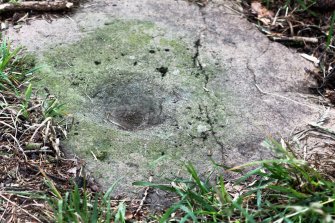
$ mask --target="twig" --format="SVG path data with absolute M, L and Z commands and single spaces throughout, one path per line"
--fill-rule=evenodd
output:
M 45 119 L 39 126 L 38 128 L 37 126 L 37 128 L 31 137 L 29 141 L 33 141 L 33 140 L 39 129 L 43 126 L 50 120 L 51 120 L 51 117 L 49 117 Z
M 0 217 L 0 221 L 1 223 L 3 219 L 4 221 L 4 217 L 7 209 L 9 205 L 9 202 L 7 202 L 7 206 L 5 207 L 3 212 L 1 216 Z
M 38 104 L 34 106 L 33 106 L 26 110 L 28 111 L 28 112 L 33 110 L 41 106 L 43 104 Z
M 148 190 L 151 188 L 147 187 L 146 186 L 144 193 L 144 194 L 139 206 L 136 211 L 134 215 L 134 216 L 138 215 L 138 214 L 141 210 L 148 195 Z M 152 176 L 149 177 L 149 182 L 152 182 Z
M 45 133 L 43 134 L 45 134 L 43 138 L 44 145 L 46 143 L 48 138 L 49 132 L 51 121 L 49 121 L 48 120 L 47 125 L 45 129 Z
M 274 26 L 275 25 L 279 14 L 282 8 L 280 7 L 277 11 L 276 15 L 275 16 L 271 25 Z
M 20 144 L 20 143 L 17 139 L 17 138 L 13 136 L 13 135 L 9 133 L 9 136 L 11 136 L 18 146 L 20 151 L 24 154 L 24 151 Z M 26 158 L 27 160 L 27 157 Z
M 90 151 L 92 155 L 94 158 L 94 160 L 98 161 L 96 160 L 98 160 L 96 156 L 92 150 Z
M 107 114 L 107 118 L 106 116 L 108 122 L 109 122 L 125 130 L 127 129 L 127 128 L 118 123 L 114 121 L 109 118 L 110 114 Z
M 14 130 L 15 130 L 15 128 L 8 124 L 2 121 L 0 121 L 0 124 L 2 124 Z
M 265 28 L 259 25 L 256 25 L 256 26 L 259 30 L 265 34 L 270 35 L 272 35 L 272 32 Z
M 16 21 L 16 23 L 17 23 L 24 21 L 27 17 L 28 19 L 29 13 L 26 13 L 25 15 Z
M 59 149 L 60 142 L 59 138 L 56 138 L 55 141 L 51 140 L 52 144 L 53 147 L 56 153 L 56 157 L 57 159 L 60 158 L 61 154 L 60 147 Z
M 290 37 L 284 36 L 278 37 L 280 36 L 269 36 L 270 39 L 274 41 L 286 41 L 303 42 L 314 43 L 318 43 L 318 39 L 316 38 L 310 37 L 294 36 Z
M 34 153 L 54 153 L 54 151 L 50 150 L 29 150 L 24 152 L 25 154 Z
M 334 130 L 323 127 L 321 125 L 314 123 L 309 123 L 308 125 L 322 132 L 323 133 L 329 134 L 335 136 L 335 132 Z
M 35 219 L 36 221 L 41 222 L 42 222 L 41 220 L 37 218 L 33 215 L 32 215 L 26 210 L 21 207 L 17 204 L 13 202 L 4 196 L 0 193 L 0 197 L 1 197 L 8 202 L 17 207 L 27 214 L 31 217 Z
M 73 3 L 65 1 L 22 1 L 24 2 L 14 3 L 8 3 L 0 4 L 0 13 L 2 12 L 15 11 L 27 11 L 31 10 L 40 11 L 57 11 L 70 9 L 73 7 Z

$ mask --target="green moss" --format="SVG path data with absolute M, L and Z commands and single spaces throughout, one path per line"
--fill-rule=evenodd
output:
M 206 153 L 203 149 L 201 136 L 197 130 L 199 125 L 209 125 L 205 113 L 198 108 L 205 105 L 216 120 L 217 126 L 225 122 L 224 108 L 217 105 L 223 94 L 216 95 L 204 90 L 206 79 L 218 72 L 209 60 L 204 70 L 199 70 L 193 63 L 193 53 L 187 44 L 179 40 L 165 38 L 156 34 L 163 32 L 152 23 L 132 21 L 113 21 L 74 44 L 56 49 L 45 54 L 42 63 L 47 65 L 42 72 L 42 80 L 35 84 L 41 87 L 47 86 L 51 92 L 57 95 L 67 106 L 69 113 L 73 113 L 79 123 L 71 133 L 66 145 L 82 157 L 93 161 L 92 151 L 101 162 L 101 168 L 107 171 L 113 165 L 123 166 L 127 163 L 134 163 L 139 166 L 139 174 L 144 174 L 145 170 L 151 169 L 158 174 L 159 170 L 167 173 L 179 169 L 182 163 L 187 160 L 202 160 Z M 109 121 L 108 113 L 122 107 L 122 103 L 127 103 L 128 108 L 134 105 L 141 107 L 135 113 L 139 113 L 147 107 L 151 110 L 161 106 L 164 110 L 164 116 L 166 120 L 140 130 L 126 131 L 120 127 L 122 124 Z M 166 68 L 167 74 L 160 73 L 161 67 Z M 215 142 L 210 142 L 209 147 L 216 147 Z M 132 98 L 128 104 L 128 95 Z M 149 104 L 142 107 L 143 103 Z

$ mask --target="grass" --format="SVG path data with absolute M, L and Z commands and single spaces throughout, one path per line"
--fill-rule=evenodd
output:
M 16 91 L 16 87 L 23 77 L 23 75 L 24 74 L 13 71 L 13 68 L 17 62 L 17 58 L 16 58 L 21 49 L 17 48 L 13 51 L 10 50 L 10 44 L 8 44 L 5 38 L 2 42 L 0 50 L 0 89 L 5 90 L 9 90 L 10 88 Z
M 48 197 L 48 201 L 53 210 L 54 221 L 58 223 L 72 222 L 81 223 L 90 223 L 107 222 L 124 223 L 126 218 L 126 205 L 122 202 L 120 202 L 118 207 L 115 211 L 111 209 L 110 197 L 112 192 L 115 187 L 117 182 L 113 184 L 105 194 L 97 193 L 93 196 L 86 189 L 80 190 L 76 184 L 72 190 L 72 191 L 67 192 L 62 196 L 55 186 L 51 180 L 46 180 L 46 184 L 48 185 L 52 192 L 52 196 Z
M 55 178 L 63 180 L 57 182 L 57 187 L 62 188 L 67 187 L 67 180 L 62 179 L 69 174 L 65 172 L 74 166 L 78 168 L 77 161 L 68 161 L 64 159 L 60 146 L 60 141 L 66 134 L 66 129 L 60 123 L 65 121 L 62 118 L 59 122 L 58 118 L 64 114 L 63 105 L 59 103 L 57 99 L 48 96 L 44 98 L 37 96 L 30 79 L 36 69 L 33 65 L 34 59 L 23 52 L 21 47 L 12 49 L 11 44 L 5 38 L 1 41 L 0 54 L 0 142 L 0 159 L 2 163 L 0 170 L 0 178 L 4 183 L 11 182 L 9 185 L 1 186 L 4 189 L 0 191 L 0 221 L 9 222 L 22 219 L 35 221 L 48 221 L 53 215 L 46 204 L 46 199 L 48 192 L 45 188 L 44 177 L 40 174 L 42 171 Z M 45 208 L 35 208 L 39 206 Z M 18 170 L 14 172 L 9 170 Z
M 257 161 L 248 163 L 228 169 L 219 165 L 215 164 L 214 169 L 208 176 L 201 176 L 190 162 L 185 166 L 190 177 L 186 179 L 181 178 L 173 180 L 167 184 L 147 182 L 135 182 L 133 185 L 154 188 L 176 194 L 179 198 L 177 202 L 166 209 L 165 213 L 156 217 L 159 222 L 246 222 L 254 223 L 259 222 L 335 222 L 335 183 L 328 178 L 326 174 L 318 172 L 305 161 L 297 159 L 296 155 L 276 141 L 269 138 L 263 145 L 277 153 L 276 159 Z M 126 206 L 121 202 L 117 209 L 112 210 L 108 199 L 116 184 L 116 182 L 104 195 L 100 194 L 93 196 L 85 191 L 81 192 L 76 185 L 73 190 L 62 195 L 55 187 L 51 181 L 47 182 L 53 195 L 48 198 L 54 212 L 55 222 L 110 222 L 111 218 L 115 222 L 125 222 Z M 225 181 L 222 172 L 231 171 L 239 173 L 240 177 L 232 182 Z M 250 169 L 246 172 L 242 170 Z
M 17 89 L 27 77 L 31 76 L 36 69 L 31 69 L 33 63 L 34 63 L 33 59 L 29 55 L 25 55 L 21 54 L 22 49 L 21 47 L 15 48 L 13 51 L 11 48 L 11 44 L 3 37 L 0 48 L 0 90 L 15 91 L 13 92 L 18 93 Z
M 248 167 L 253 166 L 252 170 L 245 173 L 241 173 L 241 177 L 230 184 L 225 183 L 223 175 L 219 174 L 213 182 L 211 175 L 201 178 L 191 163 L 186 165 L 187 170 L 190 175 L 190 179 L 177 179 L 168 184 L 159 184 L 147 182 L 135 182 L 134 185 L 141 186 L 147 186 L 174 193 L 179 197 L 179 201 L 168 209 L 160 218 L 160 222 L 167 222 L 171 221 L 182 222 L 287 222 L 333 222 L 335 219 L 335 183 L 308 165 L 305 161 L 296 159 L 295 155 L 285 150 L 280 144 L 273 140 L 267 140 L 265 145 L 273 150 L 279 151 L 277 159 L 260 161 L 245 164 L 241 166 L 223 170 L 239 172 Z M 219 169 L 224 168 L 217 165 Z

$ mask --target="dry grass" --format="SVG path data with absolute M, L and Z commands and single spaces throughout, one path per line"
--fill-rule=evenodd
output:
M 11 92 L 3 91 L 0 94 L 0 103 L 1 107 L 0 114 L 0 159 L 2 164 L 0 168 L 0 191 L 1 219 L 6 222 L 17 221 L 24 219 L 44 220 L 51 216 L 50 211 L 45 205 L 45 195 L 49 190 L 45 184 L 45 176 L 53 180 L 57 186 L 62 190 L 68 190 L 70 186 L 71 181 L 79 172 L 82 165 L 78 159 L 65 159 L 61 151 L 60 140 L 66 136 L 66 126 L 62 126 L 52 117 L 48 117 L 44 116 L 43 105 L 43 100 L 36 98 L 31 98 L 26 108 L 27 116 L 23 115 L 23 111 L 22 104 L 25 104 L 25 99 Z

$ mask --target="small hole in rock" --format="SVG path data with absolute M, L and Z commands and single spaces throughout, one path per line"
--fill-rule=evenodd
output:
M 149 50 L 149 53 L 154 54 L 155 52 L 155 50 Z
M 167 52 L 169 52 L 171 50 L 169 49 L 163 49 Z
M 166 93 L 159 84 L 149 82 L 137 76 L 138 74 L 127 73 L 120 72 L 119 75 L 129 77 L 129 75 L 134 76 L 126 82 L 121 81 L 119 82 L 112 81 L 102 85 L 97 86 L 96 93 L 94 97 L 97 104 L 94 109 L 103 115 L 103 119 L 116 128 L 127 131 L 134 131 L 147 129 L 164 123 L 167 118 L 163 105 L 167 97 Z
M 101 63 L 101 61 L 97 60 L 95 61 L 94 62 L 95 65 L 100 65 Z
M 165 77 L 167 72 L 168 72 L 168 68 L 167 67 L 163 67 L 163 66 L 159 68 L 156 68 L 157 71 L 160 72 L 162 77 Z
M 135 66 L 139 63 L 136 61 L 132 64 Z

